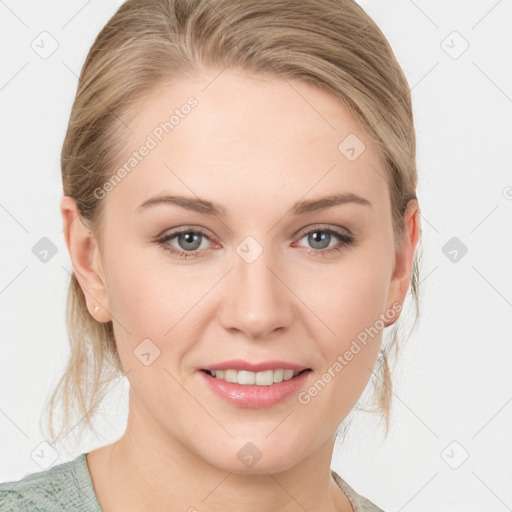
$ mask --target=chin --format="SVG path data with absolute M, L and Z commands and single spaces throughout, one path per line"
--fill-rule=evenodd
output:
M 243 475 L 264 475 L 268 473 L 279 473 L 288 470 L 300 462 L 300 446 L 283 446 L 282 442 L 271 442 L 263 437 L 258 441 L 254 435 L 255 442 L 231 439 L 224 448 L 221 453 L 203 453 L 201 457 L 211 465 L 221 470 Z

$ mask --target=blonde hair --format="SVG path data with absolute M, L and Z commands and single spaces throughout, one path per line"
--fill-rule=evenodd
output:
M 370 17 L 353 0 L 303 0 L 299 2 L 267 0 L 128 0 L 117 11 L 97 36 L 82 68 L 61 155 L 61 163 L 64 194 L 76 200 L 83 221 L 93 232 L 101 244 L 102 202 L 93 193 L 107 181 L 127 143 L 129 132 L 123 120 L 138 102 L 161 84 L 200 76 L 202 69 L 234 69 L 260 76 L 271 76 L 302 80 L 332 94 L 349 107 L 369 137 L 378 145 L 387 164 L 387 181 L 390 193 L 394 234 L 397 249 L 404 233 L 404 215 L 408 202 L 415 197 L 417 183 L 415 134 L 409 86 L 386 38 Z M 74 415 L 82 429 L 84 420 L 93 431 L 92 418 L 110 383 L 123 375 L 111 322 L 99 323 L 89 314 L 82 289 L 73 273 L 69 285 L 66 317 L 70 346 L 68 363 L 47 404 L 50 439 L 55 442 L 75 429 Z M 398 322 L 394 322 L 391 343 L 381 346 L 374 385 L 375 409 L 384 420 L 387 435 L 392 394 L 390 356 L 398 352 Z M 416 252 L 409 289 L 416 305 L 415 324 L 419 313 L 418 286 L 419 256 Z M 64 413 L 57 435 L 52 425 L 56 406 Z

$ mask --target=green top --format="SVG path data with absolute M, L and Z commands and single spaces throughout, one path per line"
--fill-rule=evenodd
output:
M 73 460 L 52 467 L 43 471 L 27 475 L 19 481 L 0 483 L 0 511 L 5 512 L 51 512 L 64 510 L 70 512 L 74 510 L 82 512 L 103 512 L 96 496 L 87 464 L 86 453 L 82 453 Z M 369 500 L 356 493 L 341 477 L 331 470 L 333 478 L 347 496 L 355 512 L 385 512 Z

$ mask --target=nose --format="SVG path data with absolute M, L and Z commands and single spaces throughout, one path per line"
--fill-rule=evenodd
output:
M 264 340 L 270 337 L 278 331 L 283 331 L 291 326 L 295 315 L 294 300 L 294 295 L 287 286 L 285 273 L 270 256 L 270 251 L 264 251 L 256 260 L 249 263 L 235 253 L 234 260 L 235 268 L 226 276 L 224 301 L 220 307 L 219 316 L 223 327 L 228 330 L 243 332 L 248 338 L 256 340 Z

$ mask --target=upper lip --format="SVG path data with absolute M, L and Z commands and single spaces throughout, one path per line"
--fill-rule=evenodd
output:
M 258 363 L 253 363 L 242 360 L 231 360 L 212 364 L 201 368 L 203 370 L 224 370 L 231 369 L 258 372 L 269 370 L 282 369 L 289 369 L 300 372 L 301 371 L 309 368 L 305 366 L 289 362 L 276 360 L 269 361 L 265 361 Z

